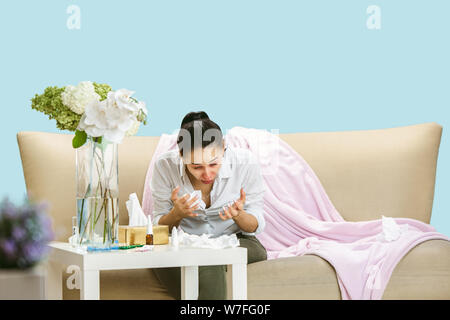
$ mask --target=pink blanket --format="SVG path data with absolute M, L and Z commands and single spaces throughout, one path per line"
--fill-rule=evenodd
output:
M 382 219 L 357 222 L 346 222 L 335 208 L 314 172 L 302 157 L 277 135 L 264 130 L 237 127 L 233 127 L 224 137 L 227 145 L 249 149 L 255 154 L 261 167 L 262 174 L 267 187 L 264 199 L 264 208 L 266 224 L 265 230 L 256 236 L 268 251 L 268 259 L 315 254 L 326 260 L 334 267 L 343 299 L 381 299 L 386 286 L 395 266 L 408 251 L 421 242 L 432 239 L 442 239 L 450 241 L 449 237 L 437 232 L 431 225 L 409 218 L 393 218 L 401 231 L 397 240 L 387 238 L 387 225 L 383 228 Z M 143 197 L 143 209 L 146 214 L 152 214 L 152 198 L 149 186 L 154 162 L 161 153 L 176 148 L 176 134 L 169 135 L 163 134 L 153 156 L 147 172 Z

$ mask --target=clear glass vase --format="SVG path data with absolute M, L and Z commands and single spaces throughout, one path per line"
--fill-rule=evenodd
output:
M 86 143 L 82 146 L 76 149 L 76 180 L 77 186 L 76 190 L 78 232 L 79 236 L 78 241 L 79 245 L 87 245 L 102 248 L 108 247 L 118 242 L 119 211 L 118 206 L 119 189 L 118 182 L 118 145 L 103 139 L 88 137 Z

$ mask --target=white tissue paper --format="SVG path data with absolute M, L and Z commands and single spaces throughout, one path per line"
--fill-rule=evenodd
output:
M 129 199 L 130 200 L 126 201 L 126 205 L 129 217 L 129 226 L 147 226 L 147 217 L 144 213 L 142 209 L 137 196 L 136 193 L 133 193 L 129 195 Z
M 390 217 L 386 217 L 382 214 L 382 232 L 378 235 L 378 240 L 383 240 L 388 241 L 388 242 L 397 240 L 401 235 L 403 233 L 407 231 L 408 229 L 408 224 L 405 224 L 400 226 L 396 223 L 394 219 Z
M 196 201 L 191 205 L 192 207 L 196 205 L 197 204 L 199 204 L 199 209 L 205 210 L 204 209 L 206 208 L 206 204 L 203 202 L 202 197 L 202 191 L 200 190 L 194 190 L 190 195 L 190 196 L 187 201 L 191 200 L 193 197 L 197 195 L 198 197 L 197 201 Z M 187 194 L 183 195 L 184 196 Z
M 202 209 L 200 210 L 205 210 L 206 206 L 206 204 L 202 199 L 202 191 L 200 190 L 194 190 L 190 195 L 189 193 L 189 198 L 186 200 L 188 201 L 192 199 L 193 197 L 198 196 L 197 202 L 196 200 L 191 206 L 192 207 L 193 207 L 197 204 L 199 204 L 200 205 L 198 209 L 196 210 Z M 187 193 L 186 193 L 182 196 L 184 197 Z
M 236 235 L 235 234 L 229 235 L 223 235 L 215 238 L 211 238 L 212 234 L 202 234 L 201 236 L 187 233 L 180 229 L 177 233 L 177 240 L 178 244 L 186 247 L 205 248 L 220 249 L 232 247 L 238 247 L 240 243 Z

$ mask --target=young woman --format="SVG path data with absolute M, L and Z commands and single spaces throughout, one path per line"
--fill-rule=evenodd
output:
M 170 231 L 174 225 L 191 234 L 212 234 L 212 237 L 234 234 L 238 237 L 241 247 L 246 247 L 248 254 L 248 264 L 267 259 L 267 252 L 254 235 L 263 231 L 265 224 L 263 209 L 264 182 L 261 175 L 259 165 L 250 150 L 226 146 L 220 127 L 212 121 L 204 111 L 189 113 L 183 118 L 177 140 L 178 149 L 164 153 L 156 160 L 151 183 L 151 187 L 154 204 L 153 218 L 154 224 L 168 225 Z M 226 279 L 226 266 L 199 266 L 199 300 L 208 299 L 227 299 Z M 155 268 L 154 273 L 174 298 L 180 299 L 181 283 L 180 268 Z M 195 190 L 201 191 L 201 199 L 195 197 L 189 200 L 189 195 Z

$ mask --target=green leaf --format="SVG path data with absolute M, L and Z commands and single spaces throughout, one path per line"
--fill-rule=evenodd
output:
M 86 132 L 77 130 L 75 131 L 75 135 L 72 141 L 72 145 L 75 149 L 80 147 L 85 144 L 86 140 L 87 140 L 87 136 Z
M 136 103 L 138 103 L 138 100 L 133 97 L 130 97 L 130 99 L 134 101 Z
M 103 136 L 101 136 L 97 138 L 97 147 L 98 147 L 103 151 L 101 152 L 105 152 L 106 149 L 108 145 L 108 141 L 105 139 L 103 139 Z
M 94 137 L 92 138 L 95 143 L 100 144 L 102 143 L 102 136 L 98 137 Z

